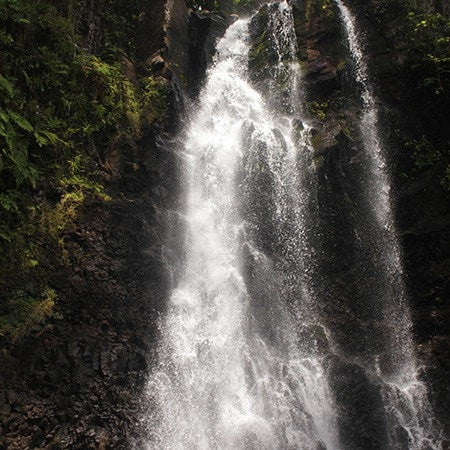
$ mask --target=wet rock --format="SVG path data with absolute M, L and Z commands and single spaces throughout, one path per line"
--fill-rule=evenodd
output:
M 308 351 L 318 355 L 325 355 L 329 350 L 329 344 L 327 336 L 323 327 L 319 325 L 308 325 L 301 327 L 299 333 L 299 347 L 307 349 Z
M 308 63 L 305 79 L 310 85 L 310 89 L 319 89 L 322 97 L 326 97 L 328 93 L 330 94 L 341 87 L 337 75 L 338 69 L 330 61 L 325 58 L 320 57 L 320 53 L 318 51 L 314 52 L 309 51 L 309 56 L 311 59 Z
M 295 130 L 299 132 L 304 130 L 304 124 L 302 120 L 298 118 L 295 118 L 293 121 L 293 125 L 295 129 Z
M 224 34 L 229 24 L 226 18 L 218 14 L 203 11 L 201 12 L 191 12 L 189 19 L 189 87 L 192 95 L 198 94 L 205 73 L 208 66 L 211 62 L 216 48 L 216 43 Z
M 152 72 L 159 75 L 160 76 L 164 74 L 164 69 L 166 69 L 167 68 L 165 59 L 159 54 L 156 54 L 156 55 L 150 58 L 145 64 Z
M 147 361 L 145 353 L 139 352 L 134 352 L 130 357 L 128 362 L 128 366 L 130 371 L 146 371 L 147 369 Z
M 336 358 L 332 361 L 331 372 L 331 377 L 337 402 L 340 406 L 340 413 L 338 419 L 340 423 L 342 445 L 346 448 L 388 448 L 389 446 L 386 440 L 386 425 L 384 418 L 383 402 L 379 388 L 368 377 L 363 368 Z
M 349 133 L 348 129 L 340 122 L 336 120 L 331 120 L 326 122 L 321 129 L 315 129 L 312 134 L 313 136 L 311 141 L 314 151 L 314 156 L 317 157 L 321 156 L 329 151 L 335 150 L 343 146 L 348 145 L 349 141 L 348 133 Z

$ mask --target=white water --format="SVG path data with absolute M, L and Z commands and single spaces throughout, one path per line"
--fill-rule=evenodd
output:
M 377 236 L 370 236 L 379 245 L 381 278 L 383 278 L 384 292 L 379 300 L 384 308 L 386 338 L 389 347 L 382 365 L 374 354 L 372 370 L 380 377 L 390 433 L 389 440 L 393 449 L 399 445 L 395 430 L 400 426 L 408 435 L 408 447 L 412 449 L 442 449 L 427 397 L 426 386 L 418 378 L 418 367 L 414 353 L 411 329 L 412 323 L 409 311 L 407 294 L 405 288 L 400 247 L 392 211 L 391 184 L 378 123 L 379 115 L 376 99 L 371 84 L 361 39 L 356 26 L 356 19 L 342 0 L 335 0 L 342 18 L 349 47 L 355 63 L 355 76 L 362 89 L 363 113 L 360 123 L 360 130 L 368 165 L 366 195 L 377 222 L 378 229 Z
M 322 355 L 311 328 L 321 329 L 313 314 L 314 292 L 308 272 L 312 272 L 311 255 L 304 251 L 308 247 L 306 209 L 314 200 L 314 192 L 307 192 L 313 182 L 301 178 L 310 168 L 309 129 L 295 130 L 293 115 L 298 79 L 298 69 L 293 62 L 292 17 L 287 2 L 283 2 L 273 25 L 274 29 L 286 32 L 289 38 L 277 40 L 279 55 L 290 55 L 288 65 L 292 103 L 285 114 L 275 114 L 268 105 L 270 101 L 257 92 L 248 81 L 248 20 L 240 20 L 233 24 L 218 45 L 216 58 L 200 96 L 200 102 L 187 130 L 185 144 L 187 253 L 185 262 L 161 324 L 161 340 L 158 365 L 151 375 L 147 391 L 155 410 L 151 420 L 148 448 L 173 449 L 294 449 L 338 448 L 335 407 L 330 393 Z M 253 185 L 262 177 L 269 180 L 270 196 L 270 203 L 275 209 L 266 217 L 279 232 L 276 249 L 270 256 L 257 245 L 262 223 L 254 219 L 263 205 L 252 196 Z M 280 69 L 286 58 L 280 56 Z
M 339 354 L 338 345 L 332 340 L 333 332 L 325 327 L 318 312 L 320 273 L 316 266 L 318 209 L 316 172 L 310 140 L 310 129 L 303 116 L 304 104 L 301 73 L 297 58 L 298 51 L 291 8 L 286 0 L 270 6 L 268 29 L 277 58 L 269 84 L 256 90 L 248 78 L 249 20 L 240 20 L 233 24 L 218 44 L 216 57 L 183 136 L 185 210 L 181 211 L 186 227 L 184 260 L 177 263 L 175 285 L 160 324 L 161 337 L 158 352 L 158 363 L 150 375 L 147 390 L 150 408 L 147 449 L 337 449 L 341 447 L 338 428 L 339 414 L 351 416 L 353 412 L 342 411 L 335 402 L 328 368 L 331 353 Z M 403 277 L 400 250 L 392 212 L 390 182 L 378 126 L 378 111 L 354 18 L 341 0 L 336 0 L 342 15 L 350 49 L 356 63 L 356 77 L 362 89 L 363 111 L 360 127 L 367 167 L 365 193 L 373 214 L 376 232 L 365 238 L 373 241 L 379 267 L 375 270 L 381 285 L 379 302 L 384 313 L 385 348 L 379 355 L 340 355 L 343 362 L 363 366 L 371 382 L 380 384 L 388 431 L 389 448 L 404 448 L 406 432 L 409 449 L 440 449 L 424 383 L 418 379 L 418 368 L 413 349 L 408 303 Z M 350 397 L 352 387 L 344 383 Z

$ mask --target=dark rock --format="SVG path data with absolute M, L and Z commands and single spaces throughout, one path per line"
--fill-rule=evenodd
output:
M 319 131 L 316 129 L 312 139 L 312 144 L 314 149 L 314 153 L 315 157 L 321 156 L 325 153 L 331 150 L 338 148 L 340 141 L 347 139 L 344 133 L 342 124 L 337 121 L 329 121 L 324 125 L 323 129 Z
M 331 365 L 331 372 L 336 400 L 340 406 L 338 419 L 340 423 L 341 439 L 344 448 L 354 448 L 375 449 L 390 448 L 386 439 L 386 424 L 384 420 L 383 402 L 379 388 L 368 377 L 364 370 L 359 366 L 345 362 L 336 358 Z
M 217 41 L 223 36 L 228 26 L 226 18 L 218 14 L 203 11 L 201 12 L 191 12 L 189 19 L 189 79 L 190 81 L 189 86 L 191 95 L 196 95 L 200 90 L 204 75 L 208 66 L 211 62 L 214 55 Z

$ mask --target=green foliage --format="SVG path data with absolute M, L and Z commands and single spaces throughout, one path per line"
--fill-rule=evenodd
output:
M 412 156 L 416 169 L 422 169 L 427 168 L 433 166 L 436 162 L 440 160 L 441 156 L 441 152 L 428 140 L 426 136 L 422 136 L 419 140 L 413 140 L 409 141 L 404 145 L 408 148 L 412 150 Z
M 324 17 L 330 19 L 334 17 L 334 8 L 332 0 L 306 0 L 305 12 L 305 16 L 308 21 L 315 17 Z
M 138 1 L 119 1 L 99 12 L 107 24 L 105 31 L 104 59 L 81 50 L 84 45 L 82 36 L 74 32 L 80 25 L 70 18 L 70 11 L 65 3 L 55 3 L 49 0 L 37 2 L 26 0 L 0 0 L 0 49 L 4 57 L 1 62 L 0 91 L 1 95 L 0 112 L 0 186 L 9 187 L 25 184 L 35 187 L 40 178 L 49 178 L 49 156 L 64 171 L 64 163 L 74 157 L 75 149 L 84 146 L 92 149 L 100 146 L 107 147 L 114 143 L 135 139 L 140 135 L 142 124 L 142 104 L 138 87 L 126 79 L 121 57 L 131 55 L 133 46 L 131 27 L 137 23 Z M 80 13 L 84 12 L 84 1 L 74 2 Z M 157 103 L 162 101 L 158 95 Z
M 320 120 L 324 120 L 326 118 L 328 111 L 330 107 L 330 100 L 324 100 L 326 101 L 319 102 L 315 101 L 311 102 L 308 102 L 308 105 L 310 112 Z
M 449 95 L 450 81 L 450 18 L 437 10 L 428 2 L 418 2 L 414 0 L 378 0 L 377 5 L 377 12 L 386 22 L 395 24 L 394 31 L 398 51 L 403 52 L 407 55 L 407 62 L 420 78 L 419 86 L 430 90 L 436 95 Z
M 418 57 L 414 67 L 421 69 L 425 74 L 422 82 L 423 86 L 429 87 L 434 91 L 436 95 L 443 95 L 450 87 L 449 77 L 450 75 L 450 18 L 438 13 L 427 13 L 415 11 L 410 11 L 408 15 L 410 30 L 409 29 L 410 42 Z
M 14 292 L 13 296 L 0 305 L 0 336 L 8 336 L 14 340 L 19 339 L 32 330 L 39 331 L 46 327 L 45 323 L 49 318 L 53 318 L 57 319 L 61 317 L 54 310 L 57 295 L 53 289 L 45 289 L 40 296 L 36 298 L 22 291 L 18 291 Z
M 154 78 L 150 76 L 143 79 L 142 82 L 143 87 L 142 90 L 142 109 L 145 120 L 149 122 L 164 120 L 168 114 L 168 91 L 167 86 L 163 83 L 154 79 Z
M 144 73 L 142 80 L 130 79 L 129 68 L 135 56 L 136 44 L 134 38 L 143 0 L 118 0 L 102 3 L 78 0 L 64 2 L 49 0 L 0 0 L 0 255 L 0 334 L 20 336 L 53 315 L 56 299 L 43 293 L 48 293 L 49 274 L 68 261 L 65 239 L 67 229 L 77 222 L 88 198 L 105 203 L 111 200 L 102 185 L 98 169 L 106 154 L 118 146 L 134 147 L 147 126 L 168 116 L 166 84 Z M 91 39 L 90 14 L 91 7 L 102 28 L 97 39 Z
M 99 12 L 103 22 L 104 42 L 101 57 L 108 61 L 117 61 L 124 57 L 131 59 L 135 59 L 136 44 L 134 40 L 135 36 L 134 30 L 138 23 L 141 10 L 144 2 L 141 0 L 115 0 L 106 3 Z
M 379 23 L 383 23 L 384 33 L 392 44 L 392 53 L 404 67 L 404 82 L 409 84 L 410 89 L 414 91 L 414 100 L 420 99 L 420 107 L 423 108 L 422 115 L 422 121 L 418 120 L 417 129 L 406 144 L 413 163 L 415 172 L 432 168 L 442 175 L 441 184 L 445 190 L 448 185 L 448 177 L 444 172 L 449 160 L 448 147 L 448 133 L 441 119 L 446 115 L 450 98 L 450 19 L 442 2 L 420 1 L 414 0 L 377 0 L 376 11 Z M 433 116 L 433 121 L 427 118 Z

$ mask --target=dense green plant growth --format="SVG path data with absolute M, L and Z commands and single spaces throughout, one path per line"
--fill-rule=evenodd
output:
M 120 0 L 96 7 L 91 17 L 88 10 L 93 7 L 88 0 L 72 0 L 65 2 L 49 0 L 0 0 L 0 255 L 0 335 L 18 330 L 17 336 L 52 315 L 55 294 L 49 302 L 46 274 L 57 261 L 64 265 L 64 230 L 76 219 L 88 197 L 104 202 L 111 200 L 102 187 L 99 171 L 103 159 L 110 149 L 122 145 L 133 146 L 141 136 L 143 128 L 166 114 L 166 93 L 164 85 L 145 73 L 141 80 L 131 79 L 127 73 L 126 63 L 133 60 L 136 46 L 134 39 L 141 0 Z M 55 260 L 47 258 L 50 250 Z M 20 313 L 13 313 L 15 304 Z
M 320 16 L 328 18 L 334 18 L 333 1 L 331 0 L 306 0 L 305 5 L 305 15 L 307 20 L 311 20 L 314 17 L 320 17 Z

